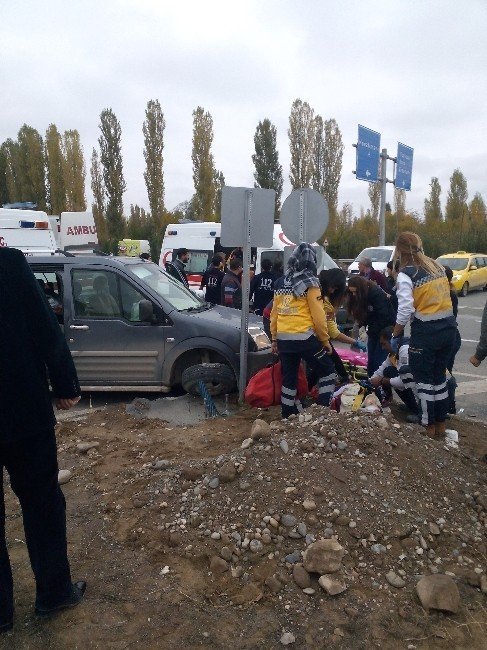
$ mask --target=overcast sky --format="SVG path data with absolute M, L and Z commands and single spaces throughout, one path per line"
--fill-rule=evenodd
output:
M 407 208 L 422 210 L 431 176 L 439 176 L 444 204 L 452 170 L 459 166 L 468 180 L 469 198 L 479 191 L 487 201 L 486 147 L 487 131 L 487 0 L 301 0 L 217 1 L 207 0 L 59 0 L 0 2 L 0 80 L 2 91 L 0 141 L 15 136 L 24 122 L 44 133 L 51 122 L 61 130 L 76 128 L 80 132 L 87 165 L 99 134 L 99 114 L 104 108 L 111 107 L 121 123 L 124 170 L 127 187 L 124 202 L 149 207 L 144 182 L 142 123 L 148 99 L 159 99 L 166 118 L 164 161 L 167 208 L 191 197 L 193 191 L 191 157 L 192 112 L 198 104 L 210 112 L 214 121 L 214 155 L 216 167 L 223 171 L 227 185 L 253 186 L 253 137 L 258 121 L 268 117 L 277 127 L 279 155 L 285 179 L 283 198 L 289 193 L 289 150 L 287 132 L 291 103 L 298 97 L 308 102 L 325 119 L 335 117 L 342 132 L 345 148 L 339 202 L 352 201 L 357 214 L 361 205 L 368 207 L 367 184 L 353 177 L 358 122 L 382 133 L 381 145 L 395 156 L 398 140 L 414 148 L 412 188 L 407 197 Z M 392 186 L 388 186 L 388 200 L 392 200 Z M 91 196 L 87 174 L 87 195 Z

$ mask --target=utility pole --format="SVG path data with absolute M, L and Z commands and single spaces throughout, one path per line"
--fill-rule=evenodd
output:
M 385 246 L 385 222 L 386 188 L 389 181 L 396 187 L 407 191 L 411 189 L 411 183 L 413 156 L 414 149 L 399 142 L 397 157 L 389 157 L 385 148 L 380 151 L 380 134 L 359 124 L 358 129 L 358 139 L 357 144 L 353 144 L 357 151 L 356 166 L 354 173 L 357 179 L 370 183 L 381 182 L 381 188 L 379 223 L 379 246 Z M 387 160 L 393 160 L 395 168 L 392 181 L 387 180 Z M 380 158 L 380 177 L 378 176 L 379 160 Z

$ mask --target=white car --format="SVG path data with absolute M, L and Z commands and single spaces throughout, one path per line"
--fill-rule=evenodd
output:
M 383 273 L 385 273 L 388 261 L 392 261 L 395 248 L 395 246 L 379 246 L 363 249 L 348 268 L 348 274 L 359 274 L 358 261 L 364 257 L 371 259 L 374 269 Z

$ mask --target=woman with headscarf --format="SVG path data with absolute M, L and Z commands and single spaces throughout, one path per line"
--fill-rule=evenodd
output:
M 446 369 L 454 345 L 457 325 L 453 313 L 449 284 L 442 266 L 424 254 L 421 240 L 418 235 L 410 232 L 403 232 L 397 238 L 394 258 L 399 261 L 399 271 L 397 281 L 398 312 L 391 342 L 393 349 L 399 346 L 406 324 L 411 321 L 411 333 L 409 351 L 409 364 L 416 383 L 422 414 L 422 422 L 429 437 L 442 436 L 445 432 L 445 421 L 449 406 L 446 378 Z
M 316 253 L 308 243 L 301 243 L 294 251 L 289 260 L 286 274 L 276 287 L 271 315 L 272 348 L 274 353 L 279 353 L 282 369 L 282 388 L 281 397 L 282 417 L 286 418 L 297 412 L 296 393 L 298 371 L 301 360 L 305 360 L 318 375 L 318 403 L 325 406 L 329 405 L 335 382 L 335 368 L 330 355 L 331 349 L 321 298 L 321 290 L 317 276 Z

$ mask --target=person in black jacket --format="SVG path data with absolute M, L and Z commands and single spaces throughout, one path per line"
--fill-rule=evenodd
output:
M 380 345 L 380 333 L 382 329 L 395 324 L 396 315 L 390 300 L 385 292 L 373 282 L 354 274 L 348 281 L 348 313 L 359 326 L 367 326 L 368 341 L 367 346 L 368 362 L 367 371 L 370 378 L 387 357 L 387 353 Z
M 242 287 L 241 285 L 242 263 L 241 259 L 237 257 L 233 257 L 230 261 L 229 269 L 222 280 L 221 289 L 221 304 L 230 308 L 241 309 L 242 305 Z
M 261 263 L 262 272 L 253 277 L 250 286 L 250 298 L 254 297 L 254 310 L 256 314 L 261 316 L 265 308 L 273 297 L 274 287 L 276 276 L 272 271 L 272 262 L 269 258 L 264 258 Z
M 9 473 L 11 485 L 20 502 L 28 551 L 36 583 L 36 614 L 48 615 L 60 609 L 77 605 L 82 599 L 86 586 L 85 582 L 72 583 L 67 553 L 65 502 L 62 492 L 58 485 L 58 471 L 56 442 L 54 430 L 55 420 L 48 383 L 48 377 L 59 409 L 69 409 L 79 400 L 80 388 L 72 358 L 57 320 L 22 253 L 16 249 L 0 248 L 0 433 L 0 632 L 11 630 L 13 623 L 13 582 L 5 536 L 5 512 L 3 488 L 3 467 Z
M 210 303 L 218 305 L 221 303 L 221 286 L 223 278 L 225 274 L 221 269 L 222 264 L 222 260 L 219 255 L 215 255 L 212 260 L 212 264 L 204 273 L 201 281 L 200 290 L 206 287 L 205 296 L 205 300 Z
M 166 264 L 166 272 L 177 280 L 187 288 L 189 288 L 189 284 L 185 270 L 185 266 L 189 260 L 189 252 L 187 248 L 181 248 L 176 251 L 176 257 L 173 261 Z

